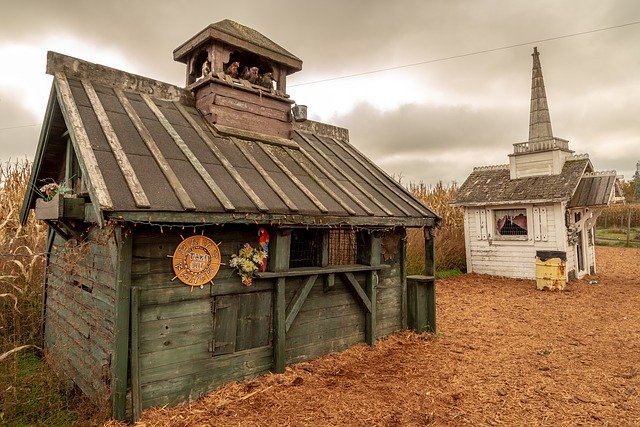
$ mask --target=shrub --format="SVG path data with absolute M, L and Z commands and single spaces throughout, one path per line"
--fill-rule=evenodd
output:
M 457 269 L 461 271 L 466 271 L 466 259 L 464 241 L 464 224 L 463 209 L 449 205 L 457 193 L 457 185 L 453 183 L 445 187 L 441 181 L 434 186 L 427 186 L 423 183 L 415 184 L 409 184 L 409 191 L 442 218 L 439 226 L 435 233 L 435 262 L 437 271 L 452 270 Z M 418 274 L 424 272 L 424 240 L 422 230 L 410 229 L 407 235 L 407 270 L 409 274 Z

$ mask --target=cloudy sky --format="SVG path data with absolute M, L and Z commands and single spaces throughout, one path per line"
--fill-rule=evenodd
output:
M 573 0 L 569 1 L 493 0 L 365 0 L 175 1 L 145 0 L 73 1 L 2 0 L 0 23 L 0 161 L 34 156 L 52 78 L 44 73 L 47 49 L 171 83 L 184 86 L 184 65 L 172 60 L 172 50 L 211 23 L 228 18 L 256 29 L 303 60 L 303 70 L 288 78 L 288 92 L 299 104 L 307 104 L 310 118 L 349 128 L 351 142 L 387 171 L 406 182 L 462 182 L 475 166 L 507 163 L 512 144 L 527 140 L 533 45 L 540 51 L 554 135 L 569 140 L 570 148 L 579 153 L 588 153 L 597 170 L 615 169 L 630 180 L 640 159 L 640 3 L 636 0 Z

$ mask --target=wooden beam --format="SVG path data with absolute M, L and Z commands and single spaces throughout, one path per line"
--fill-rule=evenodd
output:
M 204 140 L 208 147 L 214 155 L 220 162 L 225 169 L 234 179 L 245 193 L 262 213 L 269 210 L 269 209 L 255 193 L 251 187 L 242 177 L 231 163 L 217 146 L 207 137 Z M 213 127 L 207 122 L 205 122 L 211 129 Z
M 232 137 L 231 140 L 260 174 L 270 187 L 287 206 L 292 212 L 296 212 L 299 210 L 297 206 L 286 194 L 273 179 L 269 174 L 248 150 L 246 146 L 248 142 L 243 143 Z
M 367 158 L 354 147 L 347 143 L 342 143 L 333 138 L 331 138 L 334 143 L 340 146 L 360 165 L 372 174 L 376 179 L 380 183 L 390 191 L 397 195 L 408 204 L 418 211 L 422 215 L 426 216 L 430 215 L 426 208 L 411 195 L 409 194 L 407 190 L 374 163 L 370 162 Z M 352 170 L 357 169 L 352 167 Z
M 274 316 L 273 368 L 275 373 L 284 373 L 285 369 L 286 321 L 286 304 L 285 291 L 286 277 L 278 277 L 276 281 L 274 300 Z M 280 271 L 287 270 L 289 266 L 291 235 L 290 231 L 285 229 L 278 229 L 273 233 L 270 245 L 269 268 L 275 271 Z
M 347 265 L 333 265 L 325 267 L 302 267 L 290 269 L 285 271 L 263 272 L 254 273 L 256 277 L 264 279 L 282 277 L 289 277 L 317 275 L 343 273 L 364 272 L 382 270 L 390 268 L 390 265 L 385 264 L 381 264 L 374 266 L 355 264 L 351 264 Z
M 180 149 L 190 163 L 216 197 L 223 192 L 196 156 L 187 145 L 153 100 L 147 94 L 141 94 L 142 98 Z M 223 205 L 227 211 L 226 206 Z
M 285 174 L 316 206 L 322 213 L 326 213 L 329 211 L 312 192 L 285 166 L 275 154 L 271 152 L 270 148 L 259 144 L 258 145 Z
M 365 285 L 365 292 L 371 304 L 371 308 L 369 312 L 365 314 L 365 341 L 371 346 L 375 345 L 376 339 L 377 311 L 377 286 L 379 278 L 376 270 L 367 273 Z M 381 239 L 378 233 L 371 233 L 370 242 L 369 261 L 369 265 L 375 266 L 380 264 L 381 256 Z
M 356 227 L 412 227 L 435 226 L 435 217 L 383 217 L 326 215 L 266 213 L 234 213 L 212 212 L 183 212 L 139 211 L 117 211 L 106 213 L 107 218 L 150 223 L 201 224 L 209 224 L 214 225 L 223 223 L 248 224 L 254 224 L 258 223 L 282 226 L 306 226 L 321 227 L 325 226 Z
M 95 199 L 93 205 L 97 215 L 100 225 L 103 225 L 102 210 L 113 210 L 113 204 L 105 181 L 92 148 L 89 138 L 83 123 L 73 95 L 66 77 L 63 73 L 59 72 L 55 74 L 55 83 L 58 89 L 57 92 L 62 113 L 69 128 L 71 139 L 74 145 L 75 152 L 78 153 L 78 160 L 83 174 L 87 179 L 85 180 L 90 192 Z
M 82 84 L 88 97 L 98 121 L 109 144 L 119 167 L 128 186 L 137 207 L 140 208 L 150 208 L 150 203 L 136 174 L 131 164 L 128 159 L 103 106 L 91 82 L 87 80 L 82 80 Z
M 139 356 L 140 336 L 140 290 L 137 286 L 131 288 L 131 348 L 130 352 L 131 378 L 132 407 L 133 417 L 133 423 L 137 422 L 141 418 L 142 412 Z
M 284 147 L 296 150 L 299 149 L 299 145 L 295 141 L 271 135 L 240 129 L 222 125 L 216 124 L 212 126 L 220 133 L 228 136 L 237 137 L 246 140 L 261 142 L 271 145 Z
M 339 152 L 329 144 L 324 141 L 323 139 L 316 135 L 314 135 L 317 140 L 322 144 L 337 157 L 343 161 L 345 165 L 349 166 L 349 172 L 357 175 L 364 181 L 370 183 L 371 178 L 362 173 L 359 168 L 353 166 L 344 158 L 344 154 Z M 380 191 L 380 194 L 389 202 L 404 214 L 407 215 L 411 215 L 411 213 L 400 204 L 390 198 L 385 191 Z M 353 157 L 353 154 L 348 151 L 343 147 L 346 152 Z M 393 189 L 386 187 L 391 191 L 388 193 L 393 194 Z M 374 173 L 369 169 L 365 169 L 370 173 Z M 330 139 L 335 143 L 337 141 L 333 138 Z
M 112 418 L 119 420 L 125 419 L 125 414 L 128 377 L 129 353 L 129 334 L 131 282 L 132 247 L 132 236 L 127 234 L 126 229 L 117 226 L 114 231 L 114 238 L 116 246 L 116 255 L 117 265 L 115 288 L 115 323 L 114 332 L 115 342 L 112 363 L 112 378 L 111 383 L 112 397 Z
M 295 132 L 304 140 L 326 161 L 337 171 L 372 202 L 382 210 L 389 216 L 393 216 L 393 213 L 379 201 L 369 192 L 353 178 L 351 174 L 346 172 L 341 168 L 324 152 L 317 147 L 317 144 L 312 143 L 304 134 L 296 130 Z M 373 216 L 373 212 L 370 213 L 370 211 L 363 202 L 356 198 L 353 200 L 369 214 Z M 302 152 L 315 163 L 317 163 L 306 151 L 301 148 Z M 357 170 L 350 167 L 350 172 L 360 173 Z M 314 135 L 315 139 L 322 143 L 323 143 L 318 136 Z M 353 198 L 353 194 L 349 193 L 348 194 Z
M 432 227 L 424 227 L 423 229 L 425 249 L 425 269 L 424 274 L 427 276 L 435 276 L 435 237 L 433 234 L 436 230 Z
M 352 272 L 342 272 L 341 275 L 345 280 L 347 284 L 349 284 L 354 291 L 358 301 L 363 305 L 367 312 L 372 313 L 372 305 L 371 301 L 365 292 L 355 278 Z
M 319 275 L 313 275 L 308 278 L 306 282 L 297 289 L 287 309 L 285 325 L 287 333 L 292 324 L 299 312 L 317 279 Z
M 114 89 L 115 94 L 147 147 L 173 190 L 176 196 L 185 210 L 196 210 L 195 205 L 191 199 L 175 173 L 172 169 L 153 138 L 151 134 L 131 104 L 122 90 L 118 89 Z
M 306 165 L 304 161 L 300 161 L 294 154 L 295 151 L 291 151 L 285 150 L 302 170 L 320 187 L 344 209 L 350 215 L 356 215 L 356 213 L 343 199 L 324 183 L 320 178 L 310 167 Z M 336 180 L 312 158 L 308 156 L 308 160 L 322 173 L 331 181 L 339 187 L 341 186 L 336 184 Z M 372 215 L 373 213 L 368 208 L 364 211 Z M 299 152 L 303 152 L 302 147 Z
M 198 124 L 191 114 L 187 111 L 185 107 L 178 102 L 174 102 L 174 105 L 191 126 L 210 149 L 210 147 L 213 143 L 202 127 Z M 236 209 L 234 205 L 218 185 L 212 179 L 212 182 L 207 184 L 216 197 L 224 207 L 225 211 L 235 211 Z

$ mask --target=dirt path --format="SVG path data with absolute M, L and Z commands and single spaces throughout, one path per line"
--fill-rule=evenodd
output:
M 445 425 L 569 426 L 586 425 L 639 426 L 640 420 L 640 250 L 597 247 L 599 275 L 584 280 L 571 282 L 566 292 L 537 292 L 534 282 L 472 275 L 439 281 L 437 285 L 438 332 L 436 336 L 401 333 L 380 341 L 374 349 L 361 345 L 344 352 L 289 368 L 285 374 L 265 376 L 252 381 L 229 385 L 194 403 L 176 408 L 148 410 L 138 426 L 168 425 L 181 426 L 213 425 L 238 426 L 396 426 Z M 595 278 L 599 284 L 588 284 Z

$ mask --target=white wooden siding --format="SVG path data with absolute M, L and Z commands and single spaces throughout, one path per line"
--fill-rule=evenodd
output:
M 467 261 L 468 271 L 483 274 L 530 279 L 535 279 L 536 262 L 535 258 L 537 250 L 564 250 L 565 245 L 561 239 L 567 240 L 562 222 L 558 225 L 558 218 L 563 221 L 564 217 L 562 204 L 553 204 L 520 206 L 527 208 L 528 222 L 533 229 L 527 241 L 506 239 L 496 240 L 492 239 L 494 225 L 492 209 L 504 209 L 504 205 L 489 208 L 471 208 L 465 209 L 465 223 L 467 227 L 465 238 L 467 246 Z M 486 219 L 484 224 L 487 236 L 486 240 L 478 237 L 482 237 L 482 215 L 483 211 Z

